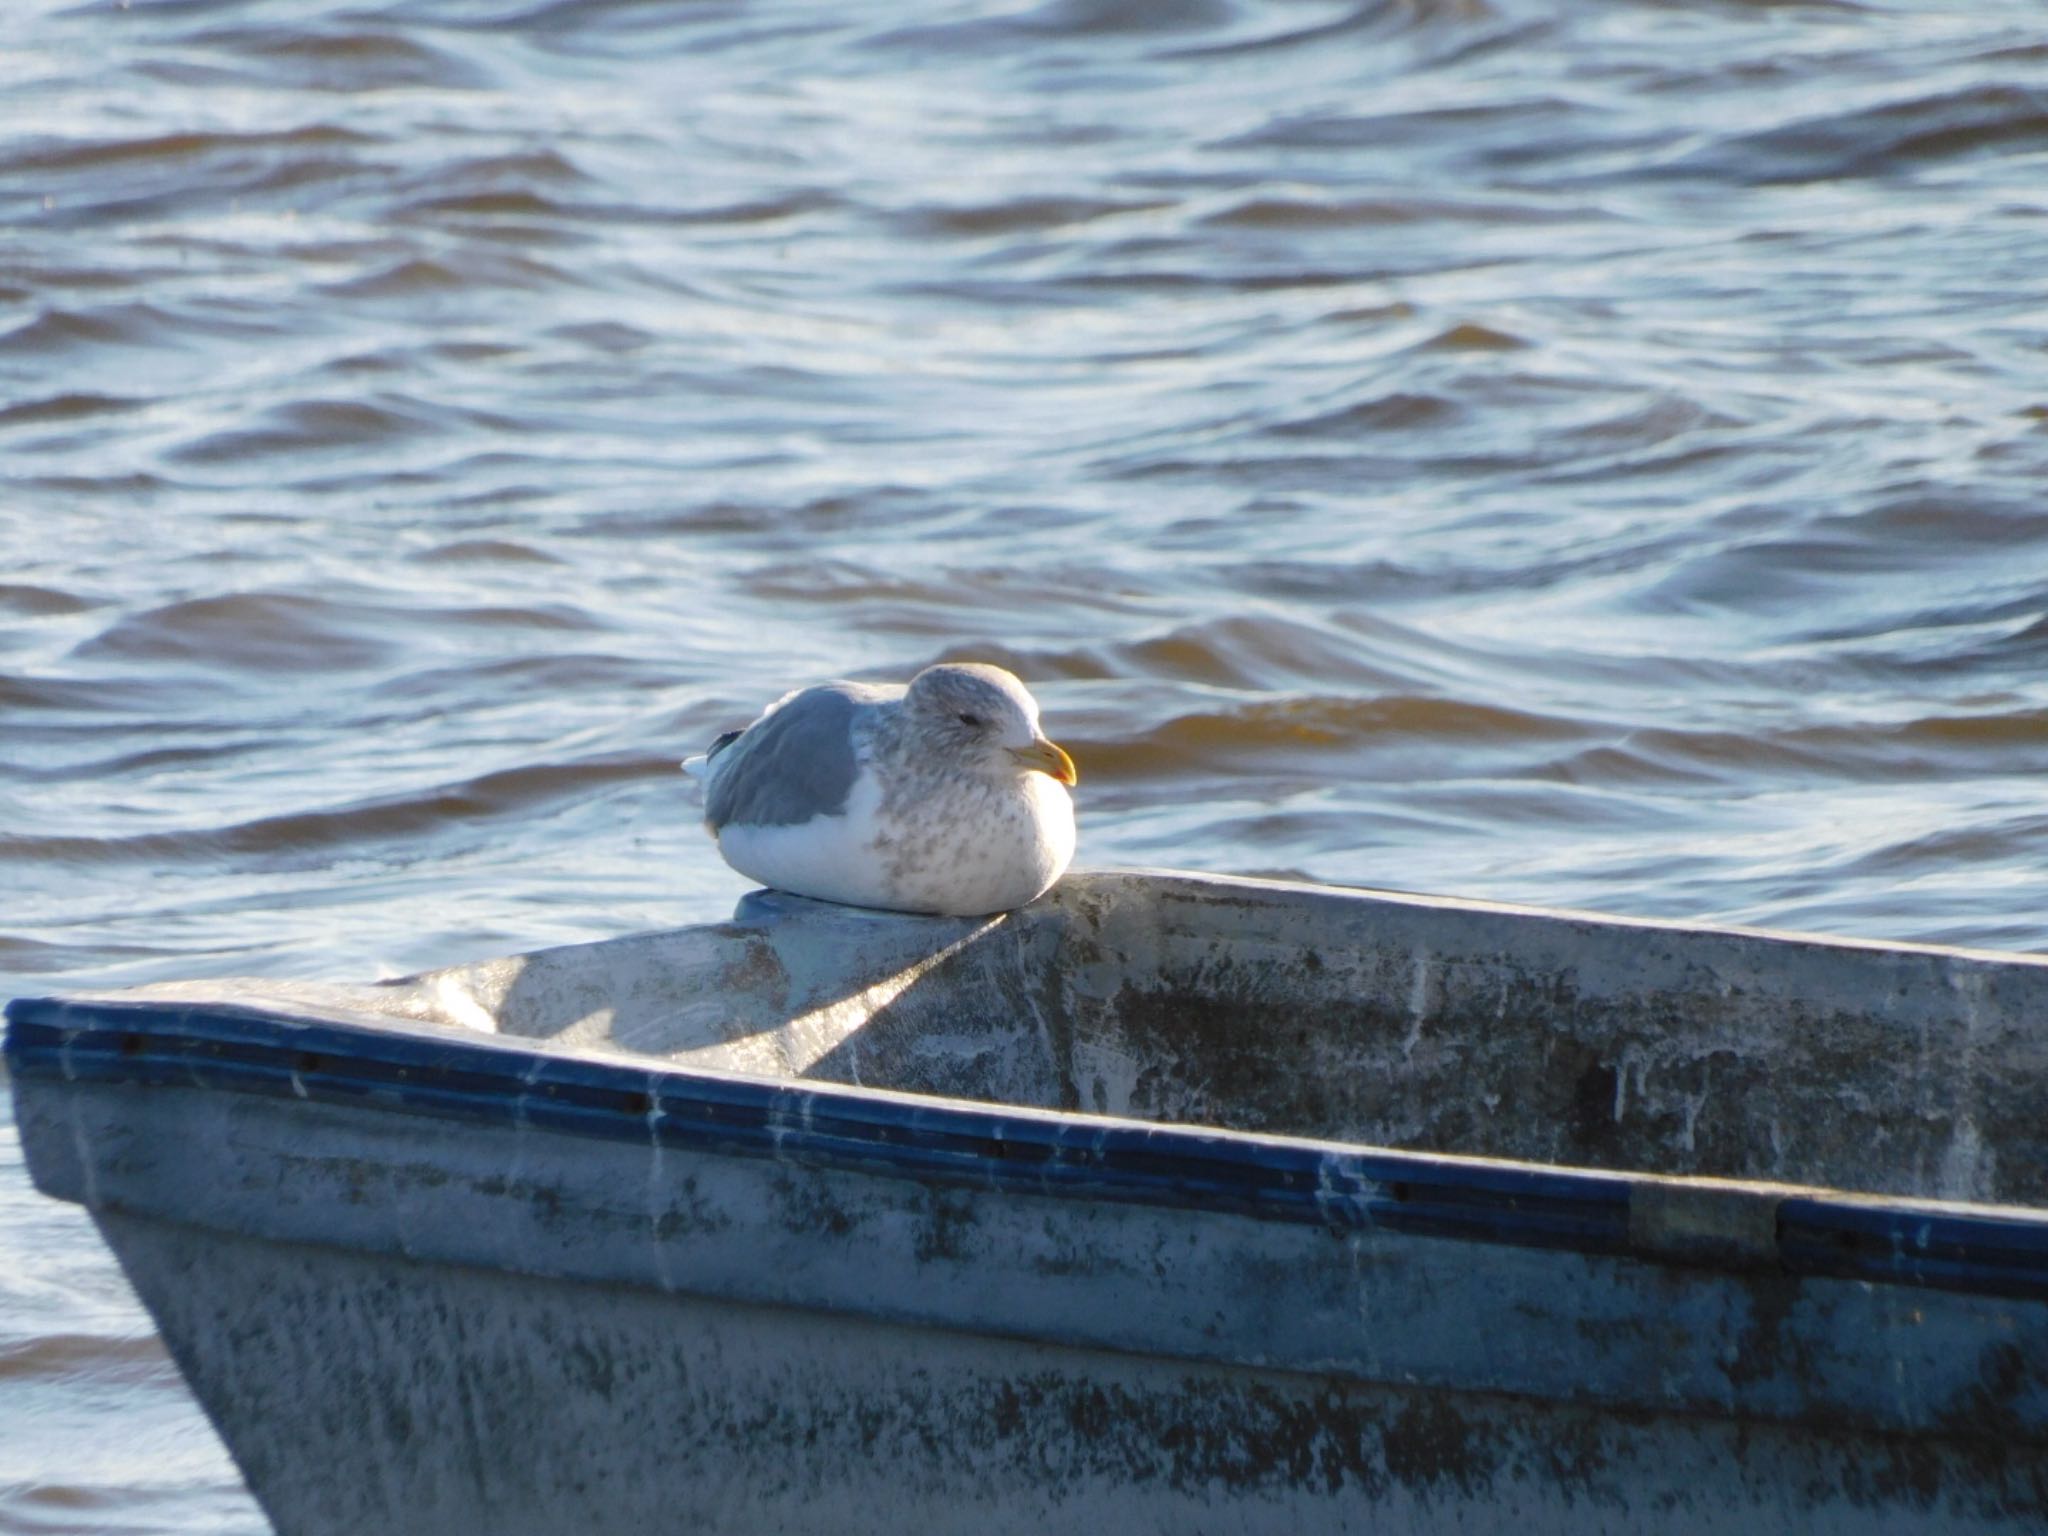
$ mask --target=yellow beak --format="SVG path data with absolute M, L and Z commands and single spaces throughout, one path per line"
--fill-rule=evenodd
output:
M 1012 756 L 1025 768 L 1045 773 L 1063 785 L 1072 786 L 1078 782 L 1075 765 L 1069 754 L 1056 744 L 1042 737 L 1025 747 L 1012 750 Z

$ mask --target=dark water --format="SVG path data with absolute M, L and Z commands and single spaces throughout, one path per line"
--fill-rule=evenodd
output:
M 2024 4 L 1075 0 L 1001 7 L 474 0 L 353 5 L 23 1 L 0 70 L 0 994 L 198 974 L 364 975 L 722 915 L 742 888 L 698 833 L 674 760 L 796 681 L 987 657 L 1022 672 L 1082 767 L 1083 860 L 1275 873 L 1546 903 L 2013 947 L 2048 944 L 2048 17 Z M 0 1531 L 261 1531 L 262 1525 L 80 1219 L 27 1191 L 8 1125 L 0 1193 Z

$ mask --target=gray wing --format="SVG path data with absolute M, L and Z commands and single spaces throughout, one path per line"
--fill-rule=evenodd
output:
M 844 811 L 858 768 L 852 730 L 857 713 L 876 702 L 877 690 L 857 684 L 826 683 L 796 692 L 717 752 L 707 787 L 705 820 L 714 833 L 729 825 L 768 826 L 793 825 Z

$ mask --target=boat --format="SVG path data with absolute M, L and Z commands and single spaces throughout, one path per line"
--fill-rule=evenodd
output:
M 1077 873 L 1027 909 L 985 920 L 891 916 L 757 892 L 726 922 L 545 950 L 370 984 L 190 982 L 11 1003 L 5 1053 L 35 1183 L 88 1209 L 281 1536 L 357 1533 L 1021 1533 L 1108 1526 L 1121 1532 L 1975 1532 L 2048 1528 L 2048 958 L 1644 921 L 1449 899 L 1167 872 Z

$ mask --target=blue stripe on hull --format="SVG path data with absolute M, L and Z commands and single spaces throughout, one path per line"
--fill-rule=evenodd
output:
M 22 999 L 7 1006 L 6 1060 L 18 1078 L 209 1089 L 397 1109 L 447 1118 L 862 1171 L 882 1176 L 1053 1196 L 1232 1212 L 1266 1219 L 1674 1261 L 1671 1246 L 1647 1239 L 1630 1214 L 1644 1181 L 1619 1176 L 1018 1109 L 798 1082 L 778 1082 L 563 1055 L 484 1038 L 471 1042 L 423 1032 L 361 1029 L 234 1008 Z M 1693 1262 L 2048 1299 L 2048 1216 L 1801 1192 L 1776 1200 L 1774 1239 L 1760 1251 L 1698 1251 Z

